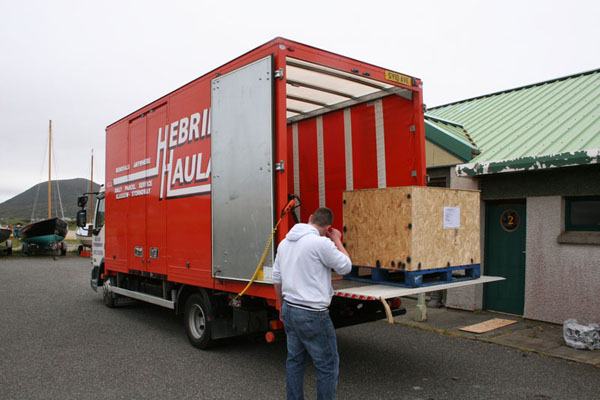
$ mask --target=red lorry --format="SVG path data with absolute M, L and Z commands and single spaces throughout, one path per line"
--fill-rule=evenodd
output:
M 282 331 L 271 275 L 277 242 L 281 241 L 296 220 L 306 222 L 310 213 L 320 206 L 331 207 L 335 216 L 334 226 L 343 231 L 343 191 L 359 189 L 425 185 L 425 147 L 422 87 L 420 79 L 278 37 L 208 73 L 111 124 L 106 129 L 106 184 L 98 200 L 93 251 L 92 288 L 103 286 L 105 304 L 114 307 L 123 296 L 150 302 L 183 313 L 188 336 L 192 344 L 203 349 L 220 338 L 266 332 L 268 341 Z M 404 312 L 399 300 L 345 293 L 336 280 L 336 291 L 329 311 L 337 327 L 386 318 Z M 286 205 L 271 248 L 263 251 Z

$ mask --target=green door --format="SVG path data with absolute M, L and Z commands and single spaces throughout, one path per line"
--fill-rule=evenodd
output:
M 506 277 L 505 281 L 486 284 L 484 288 L 484 301 L 483 305 L 485 309 L 520 315 L 523 315 L 524 307 L 524 298 L 525 276 L 526 211 L 525 200 L 520 201 L 486 202 L 486 221 L 484 259 L 484 265 L 485 275 Z

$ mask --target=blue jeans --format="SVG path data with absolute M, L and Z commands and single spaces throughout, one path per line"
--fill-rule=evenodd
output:
M 335 332 L 328 311 L 310 311 L 291 306 L 284 301 L 282 308 L 282 317 L 287 339 L 287 359 L 286 364 L 287 400 L 293 400 L 304 399 L 303 384 L 306 362 L 306 354 L 308 353 L 312 359 L 317 372 L 317 399 L 322 400 L 335 399 L 339 369 L 339 360 Z

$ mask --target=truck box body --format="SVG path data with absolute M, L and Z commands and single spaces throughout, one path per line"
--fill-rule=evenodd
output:
M 277 38 L 212 71 L 108 126 L 106 132 L 106 217 L 105 272 L 139 275 L 169 282 L 232 292 L 239 292 L 251 278 L 274 226 L 292 193 L 300 197 L 302 206 L 295 211 L 303 223 L 318 206 L 327 206 L 335 212 L 334 227 L 343 228 L 343 192 L 347 190 L 404 186 L 421 186 L 425 184 L 425 145 L 421 84 L 418 79 L 288 40 Z M 270 274 L 275 252 L 271 248 L 259 280 L 246 294 L 275 300 Z M 292 216 L 286 215 L 280 225 L 274 243 L 281 241 L 293 224 Z

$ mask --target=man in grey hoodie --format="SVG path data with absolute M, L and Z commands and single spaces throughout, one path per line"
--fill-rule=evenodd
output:
M 331 227 L 333 220 L 333 212 L 327 208 L 319 208 L 309 218 L 308 224 L 296 224 L 288 233 L 279 246 L 273 269 L 273 279 L 275 289 L 281 309 L 281 316 L 286 332 L 288 353 L 286 364 L 287 400 L 304 399 L 303 387 L 306 353 L 310 355 L 317 371 L 317 399 L 335 399 L 339 366 L 339 360 L 335 332 L 329 314 L 328 309 L 333 293 L 331 285 L 331 269 L 344 276 L 351 271 L 351 260 L 341 241 L 341 233 Z

